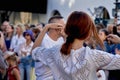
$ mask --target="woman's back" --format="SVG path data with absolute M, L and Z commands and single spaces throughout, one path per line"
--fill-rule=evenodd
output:
M 55 63 L 53 59 L 53 64 L 48 63 L 50 64 L 48 65 L 52 68 L 51 69 L 55 75 L 53 75 L 57 77 L 56 80 L 96 80 L 97 78 L 96 73 L 95 75 L 96 70 L 95 66 L 91 65 L 93 64 L 92 61 L 91 56 L 90 58 L 89 54 L 86 49 L 89 47 L 82 47 L 82 48 L 75 50 L 71 50 L 71 51 L 70 55 L 66 56 L 61 54 L 60 51 L 61 48 L 57 50 L 59 51 L 55 52 L 54 56 L 53 56 L 55 60 Z M 94 78 L 90 77 L 93 76 L 94 76 Z M 55 54 L 58 53 L 60 54 Z M 55 66 L 57 67 L 52 67 Z M 59 78 L 58 76 L 59 74 Z
M 55 79 L 56 80 L 97 80 L 96 71 L 99 69 L 109 69 L 107 70 L 112 69 L 110 70 L 115 69 L 119 69 L 120 67 L 120 66 L 115 66 L 113 65 L 120 64 L 120 62 L 116 59 L 120 59 L 120 56 L 115 56 L 105 52 L 97 50 L 92 50 L 88 47 L 83 47 L 79 49 L 75 50 L 71 50 L 70 55 L 68 55 L 66 56 L 61 54 L 60 51 L 61 47 L 56 46 L 50 49 L 46 49 L 41 47 L 37 48 L 34 50 L 33 51 L 33 55 L 35 60 L 37 59 L 38 61 L 38 59 L 46 65 L 48 65 L 50 68 L 52 72 Z M 116 63 L 113 62 L 115 61 Z M 114 56 L 114 60 L 113 58 Z

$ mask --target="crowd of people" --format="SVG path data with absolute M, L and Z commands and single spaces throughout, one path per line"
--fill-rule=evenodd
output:
M 1 26 L 0 29 L 0 80 L 98 80 L 120 80 L 120 77 L 118 76 L 120 67 L 120 25 L 118 24 L 112 24 L 112 23 L 105 26 L 102 23 L 98 24 L 94 24 L 91 17 L 86 13 L 81 11 L 73 11 L 69 16 L 66 23 L 65 23 L 64 19 L 61 15 L 57 15 L 50 17 L 47 24 L 43 25 L 45 24 L 40 23 L 35 25 L 23 24 L 18 24 L 17 26 L 13 25 L 10 24 L 9 21 L 4 21 Z
M 4 60 L 2 61 L 6 62 L 6 67 L 0 68 L 1 71 L 0 80 L 2 80 L 3 76 L 3 74 L 2 73 L 5 72 L 4 74 L 4 78 L 3 80 L 5 79 L 6 80 L 6 79 L 11 80 L 35 80 L 34 67 L 35 63 L 30 54 L 32 48 L 35 40 L 38 35 L 41 31 L 44 25 L 45 24 L 41 23 L 35 25 L 31 24 L 32 25 L 26 24 L 22 24 L 12 25 L 8 22 L 10 21 L 4 21 L 1 26 L 0 35 L 0 49 L 1 53 L 0 53 Z M 18 75 L 16 75 L 13 77 L 14 74 L 17 74 L 13 72 L 15 70 L 18 70 Z M 13 53 L 9 55 L 9 53 L 11 53 L 12 51 Z M 14 63 L 13 65 L 10 63 Z M 3 65 L 3 63 L 0 64 Z M 14 73 L 12 75 L 12 72 Z

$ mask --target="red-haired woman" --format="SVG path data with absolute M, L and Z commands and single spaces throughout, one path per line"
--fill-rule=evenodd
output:
M 55 80 L 97 80 L 97 78 L 96 71 L 99 69 L 108 69 L 106 70 L 120 69 L 120 56 L 118 55 L 113 55 L 106 52 L 101 51 L 93 49 L 91 49 L 88 47 L 84 47 L 83 44 L 87 39 L 88 41 L 90 37 L 93 37 L 97 44 L 98 43 L 103 49 L 104 47 L 102 42 L 99 38 L 94 24 L 92 20 L 89 16 L 89 15 L 83 12 L 75 11 L 73 12 L 72 12 L 67 21 L 67 23 L 65 28 L 65 32 L 67 35 L 66 42 L 62 45 L 57 45 L 49 49 L 46 49 L 42 47 L 38 47 L 36 48 L 32 51 L 32 55 L 35 60 L 43 62 L 46 65 L 50 68 L 53 74 Z M 45 26 L 50 26 L 50 29 L 52 25 L 60 26 L 62 25 L 58 24 L 52 24 L 54 23 Z M 44 28 L 43 31 L 44 33 Z M 42 32 L 40 33 L 42 34 Z M 42 37 L 44 36 L 40 36 Z

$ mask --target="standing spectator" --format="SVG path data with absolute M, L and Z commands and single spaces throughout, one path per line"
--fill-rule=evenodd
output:
M 8 27 L 7 25 L 5 38 L 5 43 L 8 51 L 10 48 L 11 41 L 14 34 L 14 26 L 13 25 L 9 25 Z
M 61 27 L 54 25 L 50 27 L 49 26 L 45 26 L 42 31 L 40 35 L 39 34 L 34 44 L 33 49 L 37 46 L 41 46 L 46 48 L 50 48 L 56 45 L 61 44 L 65 41 L 63 39 L 61 33 L 61 32 L 64 27 Z M 53 80 L 53 76 L 51 71 L 49 67 L 45 65 L 41 62 L 36 60 L 35 63 L 35 68 L 36 80 Z M 64 17 L 58 16 L 53 16 L 55 17 L 51 17 L 49 20 L 49 24 L 47 25 L 50 25 L 52 23 L 60 24 L 64 26 L 65 24 L 63 18 Z
M 16 31 L 16 35 L 13 36 L 10 47 L 10 50 L 16 52 L 17 56 L 18 55 L 20 44 L 24 43 L 25 42 L 25 38 L 23 36 L 23 27 L 22 29 L 23 26 L 19 24 L 18 26 L 17 24 Z
M 17 57 L 15 53 L 10 51 L 7 51 L 5 56 L 4 56 L 9 66 L 8 71 L 8 80 L 20 80 L 20 74 L 17 63 Z
M 19 52 L 18 55 L 20 59 L 19 70 L 20 68 L 21 80 L 24 80 L 26 79 L 24 79 L 24 76 L 25 74 L 24 74 L 26 70 L 26 78 L 28 78 L 26 80 L 31 80 L 30 79 L 31 66 L 32 60 L 32 59 L 30 55 L 30 52 L 33 46 L 33 40 L 32 42 L 33 38 L 33 32 L 30 30 L 26 30 L 23 34 L 24 38 L 25 36 L 26 42 L 22 43 L 19 48 Z

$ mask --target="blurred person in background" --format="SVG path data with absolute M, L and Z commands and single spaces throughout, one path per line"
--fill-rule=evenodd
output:
M 36 28 L 38 28 L 40 32 L 41 32 L 43 28 L 45 25 L 44 23 L 38 23 L 36 26 Z
M 33 34 L 32 30 L 27 30 L 23 33 L 23 37 L 24 36 L 26 41 L 24 43 L 20 44 L 19 50 L 18 54 L 20 62 L 19 65 L 20 72 L 21 78 L 21 80 L 25 80 L 25 75 L 24 77 L 25 74 L 27 79 L 26 80 L 30 80 L 31 76 L 30 75 L 32 67 L 31 68 L 32 61 L 32 57 L 30 56 L 30 52 L 33 46 Z
M 32 29 L 34 40 L 35 41 L 41 31 L 37 28 L 35 27 L 36 28 L 32 28 Z
M 35 28 L 37 26 L 34 24 L 30 24 L 30 29 Z
M 47 24 L 40 33 L 35 41 L 35 42 L 32 49 L 33 49 L 38 46 L 41 46 L 49 49 L 50 48 L 56 45 L 61 44 L 64 42 L 63 36 L 61 32 L 64 32 L 64 24 L 65 26 L 64 20 L 62 16 L 55 16 L 51 17 L 48 21 L 48 25 L 52 25 L 51 26 L 47 26 Z M 36 80 L 53 80 L 53 75 L 49 67 L 45 65 L 40 61 L 35 60 L 35 68 Z M 60 26 L 54 25 L 51 23 L 54 23 L 63 25 L 62 27 Z
M 107 30 L 105 29 L 100 29 L 98 33 L 99 36 L 101 40 L 104 44 L 105 48 L 104 51 L 110 52 L 109 51 L 109 44 L 107 38 L 107 37 L 109 34 Z M 97 45 L 96 49 L 102 50 L 99 45 L 98 47 Z
M 113 28 L 114 24 L 108 24 L 107 26 L 107 30 L 111 35 L 113 32 Z
M 9 21 L 4 21 L 1 26 L 1 30 L 5 36 L 6 33 L 6 29 L 9 25 Z
M 17 57 L 15 53 L 10 51 L 6 51 L 8 52 L 4 52 L 6 53 L 4 57 L 8 64 L 8 68 L 7 71 L 8 77 L 7 75 L 8 80 L 20 80 L 20 73 L 17 62 Z
M 98 45 L 97 44 L 96 49 L 101 50 L 108 52 L 110 52 L 111 48 L 110 47 L 109 41 L 107 39 L 108 34 L 109 35 L 108 31 L 104 28 L 102 29 L 100 29 L 98 33 L 99 36 L 104 45 L 104 49 L 103 49 Z M 101 80 L 107 80 L 108 78 L 109 72 L 106 70 L 100 70 L 96 73 L 99 74 L 100 77 L 97 79 Z M 103 79 L 103 78 L 104 78 L 105 79 Z
M 24 24 L 25 28 L 25 30 L 29 30 L 30 29 L 30 25 L 28 24 Z
M 19 51 L 20 45 L 20 44 L 24 43 L 26 41 L 24 37 L 23 36 L 23 30 L 24 32 L 23 27 L 25 27 L 21 24 L 18 24 L 16 28 L 16 33 L 12 38 L 11 44 L 10 47 L 10 51 L 12 51 L 16 52 L 17 56 Z
M 14 26 L 12 25 L 10 25 L 6 27 L 6 32 L 5 39 L 5 43 L 8 51 L 9 50 L 10 50 L 11 41 L 14 34 Z
M 120 70 L 118 69 L 116 70 L 109 70 L 109 73 L 108 80 L 120 80 L 120 76 L 118 75 L 120 72 Z M 109 51 L 110 53 L 115 55 L 119 53 L 120 48 L 120 44 L 116 44 L 111 42 Z M 120 32 L 119 34 L 118 27 L 120 25 L 115 25 L 117 26 L 113 26 L 113 34 L 114 34 L 120 37 Z
M 120 24 L 118 24 L 117 27 L 117 31 L 120 35 Z

